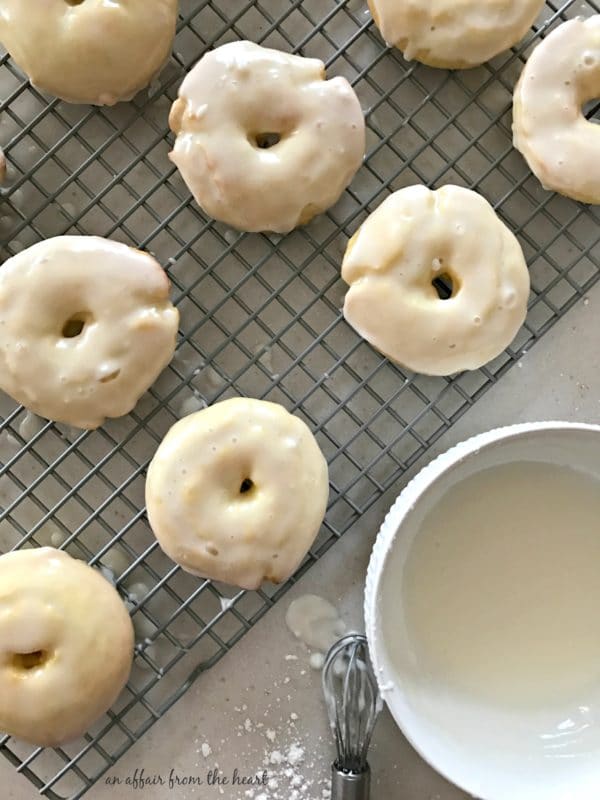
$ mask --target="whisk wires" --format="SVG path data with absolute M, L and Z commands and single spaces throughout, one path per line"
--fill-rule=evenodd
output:
M 381 706 L 381 700 L 369 656 L 367 641 L 363 635 L 350 634 L 334 645 L 329 652 L 323 670 L 323 688 L 331 725 L 334 732 L 337 749 L 337 760 L 334 766 L 339 770 L 349 774 L 360 774 L 368 770 L 367 755 L 375 722 Z

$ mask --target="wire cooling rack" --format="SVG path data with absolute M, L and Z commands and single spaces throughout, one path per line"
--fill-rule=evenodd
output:
M 264 586 L 259 592 L 241 592 L 182 573 L 158 550 L 143 513 L 143 488 L 146 465 L 171 424 L 184 414 L 231 395 L 249 395 L 276 401 L 302 416 L 316 433 L 330 464 L 331 500 L 326 521 L 301 570 L 307 569 L 563 314 L 600 278 L 600 213 L 544 191 L 511 144 L 511 94 L 525 58 L 536 40 L 562 19 L 599 12 L 596 2 L 550 2 L 523 46 L 476 70 L 451 73 L 405 62 L 399 53 L 384 46 L 362 0 L 190 0 L 182 2 L 174 54 L 158 80 L 131 103 L 100 109 L 69 105 L 46 97 L 31 87 L 7 56 L 0 61 L 0 139 L 10 165 L 0 201 L 2 258 L 48 236 L 77 232 L 112 237 L 154 252 L 169 272 L 182 321 L 176 359 L 129 416 L 87 433 L 36 419 L 4 397 L 0 401 L 0 550 L 54 544 L 98 566 L 115 582 L 131 609 L 137 636 L 137 654 L 131 679 L 118 704 L 80 741 L 52 751 L 34 748 L 1 736 L 1 751 L 45 796 L 78 798 L 185 692 L 195 675 L 215 664 L 289 587 Z M 367 116 L 369 157 L 337 207 L 289 236 L 239 234 L 202 215 L 169 161 L 168 110 L 184 74 L 209 47 L 242 37 L 326 61 L 329 76 L 344 74 L 355 87 Z M 452 182 L 474 188 L 488 198 L 522 241 L 534 282 L 527 323 L 513 347 L 484 369 L 444 380 L 406 374 L 373 351 L 341 318 L 344 291 L 339 266 L 349 236 L 390 192 L 418 181 L 434 187 Z

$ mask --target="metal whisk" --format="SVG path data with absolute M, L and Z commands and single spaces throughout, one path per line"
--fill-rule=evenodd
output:
M 370 661 L 366 636 L 351 633 L 333 645 L 327 656 L 322 674 L 323 688 L 331 725 L 335 733 L 338 756 L 332 767 L 332 800 L 368 800 L 370 793 L 370 769 L 367 759 L 368 750 L 376 720 L 382 705 L 376 679 Z

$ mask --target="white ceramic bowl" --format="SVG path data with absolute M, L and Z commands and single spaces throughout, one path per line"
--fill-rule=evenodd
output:
M 597 800 L 600 796 L 600 663 L 598 667 L 598 682 L 584 704 L 573 709 L 554 706 L 541 710 L 504 711 L 456 696 L 446 687 L 432 686 L 411 660 L 411 646 L 405 630 L 401 591 L 394 592 L 399 602 L 392 608 L 385 608 L 381 600 L 390 553 L 394 552 L 394 579 L 400 581 L 398 567 L 404 564 L 425 514 L 454 483 L 485 468 L 514 461 L 539 461 L 574 466 L 600 477 L 600 426 L 551 422 L 517 425 L 481 434 L 459 445 L 434 460 L 409 483 L 388 514 L 379 533 L 368 570 L 365 599 L 366 630 L 380 688 L 394 719 L 420 755 L 449 780 L 481 800 Z M 392 669 L 381 626 L 384 614 L 391 614 L 407 656 L 405 666 Z M 598 633 L 600 637 L 600 612 L 598 608 Z

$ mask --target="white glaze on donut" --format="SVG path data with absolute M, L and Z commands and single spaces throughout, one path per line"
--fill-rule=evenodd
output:
M 0 0 L 0 40 L 13 59 L 25 72 L 35 86 L 69 102 L 110 105 L 122 100 L 128 100 L 151 82 L 168 58 L 174 38 L 178 4 L 176 0 L 84 0 L 78 4 L 64 0 L 44 0 L 43 5 L 37 0 Z
M 483 197 L 467 189 L 449 185 L 434 192 L 423 186 L 413 186 L 394 193 L 367 219 L 350 242 L 342 265 L 342 277 L 351 286 L 345 298 L 344 315 L 352 327 L 376 348 L 394 361 L 414 371 L 432 375 L 447 375 L 480 367 L 500 354 L 512 341 L 525 319 L 530 285 L 528 272 L 520 244 Z M 451 280 L 454 290 L 451 299 L 442 300 L 432 282 L 443 276 Z
M 235 398 L 217 404 L 180 420 L 170 430 L 158 449 L 148 470 L 146 492 L 148 518 L 159 543 L 167 555 L 189 572 L 250 589 L 258 588 L 264 580 L 280 583 L 294 572 L 316 537 L 325 514 L 328 496 L 328 471 L 326 462 L 314 437 L 305 423 L 279 405 L 253 399 Z
M 340 76 L 326 81 L 323 62 L 261 47 L 250 42 L 240 41 L 222 46 L 204 56 L 183 81 L 170 115 L 170 126 L 177 136 L 171 157 L 200 206 L 212 216 L 240 230 L 287 232 L 334 205 L 361 165 L 365 149 L 365 124 L 359 101 L 348 82 Z M 267 134 L 279 136 L 279 142 L 267 148 Z
M 55 746 L 80 736 L 112 705 L 127 681 L 133 657 L 134 635 L 131 620 L 118 593 L 96 570 L 60 551 L 49 547 L 8 553 L 0 557 L 0 730 L 39 746 Z
M 33 246 L 11 258 L 0 267 L 0 388 L 27 408 L 43 417 L 83 428 L 96 428 L 108 417 L 118 417 L 128 413 L 170 360 L 174 351 L 179 316 L 169 299 L 169 282 L 165 272 L 152 256 L 121 244 L 97 237 L 66 236 L 47 240 Z
M 368 0 L 375 21 L 385 41 L 401 50 L 407 60 L 416 60 L 434 67 L 451 68 L 467 68 L 480 65 L 512 46 L 522 39 L 543 8 L 545 0 Z
M 588 101 L 600 97 L 600 14 L 586 19 L 574 19 L 559 26 L 534 50 L 525 67 L 515 90 L 514 103 L 514 145 L 523 154 L 532 170 L 545 187 L 582 202 L 600 204 L 600 127 L 587 120 L 582 114 L 582 106 Z

